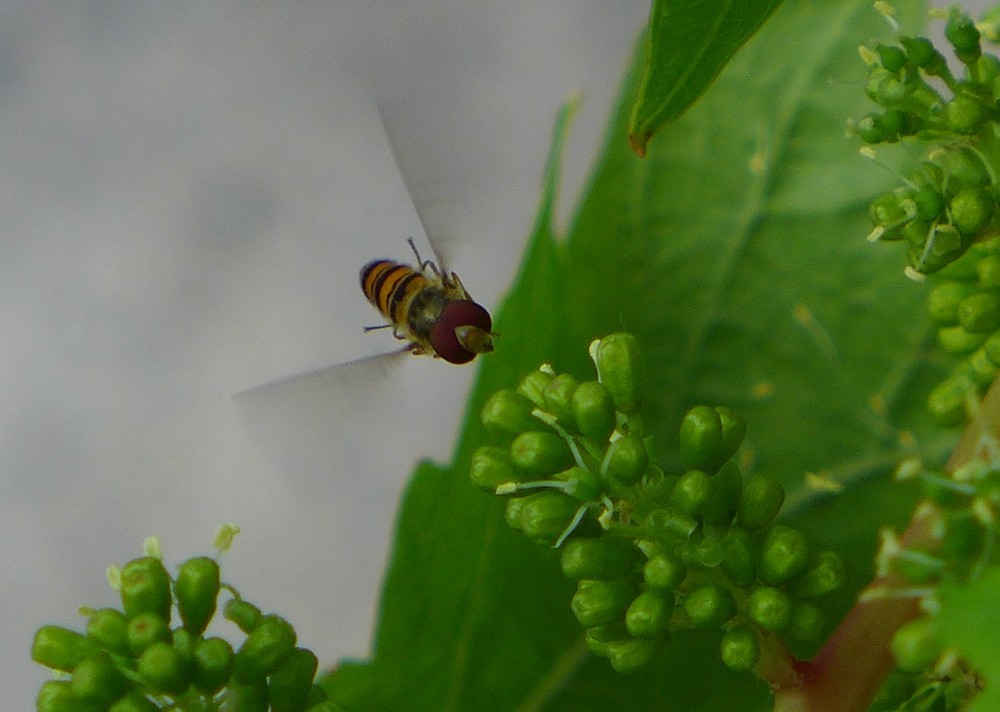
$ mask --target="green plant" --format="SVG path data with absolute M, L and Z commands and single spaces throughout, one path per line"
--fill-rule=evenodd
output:
M 342 663 L 321 685 L 343 710 L 755 710 L 804 711 L 996 709 L 1000 671 L 993 648 L 1000 583 L 994 553 L 1000 402 L 992 344 L 998 325 L 995 228 L 998 63 L 980 48 L 995 25 L 974 26 L 959 10 L 947 13 L 947 51 L 919 36 L 923 3 L 898 1 L 891 22 L 864 1 L 787 2 L 772 14 L 775 2 L 654 2 L 650 30 L 628 75 L 606 145 L 566 235 L 555 233 L 553 214 L 561 149 L 573 105 L 558 120 L 536 226 L 521 270 L 497 319 L 497 352 L 485 358 L 452 466 L 420 465 L 405 493 L 371 661 Z M 630 347 L 594 381 L 587 344 L 625 329 Z M 879 159 L 896 167 L 885 172 L 854 153 L 860 142 L 879 147 Z M 76 639 L 73 662 L 39 655 L 61 670 L 98 652 Z M 866 243 L 865 233 L 879 241 L 902 241 L 908 254 Z M 640 379 L 630 365 L 639 352 L 648 367 Z M 936 285 L 901 278 L 905 260 L 910 273 Z M 959 71 L 939 58 L 956 55 Z

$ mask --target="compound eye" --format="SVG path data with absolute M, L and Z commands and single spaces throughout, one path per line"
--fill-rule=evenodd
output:
M 453 364 L 464 364 L 474 359 L 477 354 L 492 351 L 492 321 L 489 314 L 480 304 L 467 300 L 454 300 L 445 305 L 438 320 L 432 328 L 430 334 L 431 344 L 438 356 Z

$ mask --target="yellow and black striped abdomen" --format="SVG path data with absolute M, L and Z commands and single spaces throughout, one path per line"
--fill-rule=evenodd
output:
M 380 259 L 369 263 L 361 270 L 360 277 L 361 287 L 369 301 L 395 326 L 406 326 L 408 318 L 408 306 L 414 295 L 428 287 L 429 283 L 425 275 L 409 266 L 392 260 Z

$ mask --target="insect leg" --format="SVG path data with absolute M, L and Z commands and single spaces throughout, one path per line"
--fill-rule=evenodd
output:
M 436 264 L 433 260 L 423 260 L 420 255 L 415 245 L 414 239 L 410 236 L 407 240 L 416 258 L 419 268 L 424 271 L 429 270 L 433 272 L 437 277 L 442 277 Z

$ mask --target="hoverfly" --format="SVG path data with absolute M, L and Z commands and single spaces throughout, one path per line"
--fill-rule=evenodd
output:
M 411 343 L 405 348 L 415 355 L 428 354 L 454 364 L 468 363 L 478 355 L 493 350 L 492 318 L 486 309 L 472 299 L 456 273 L 441 271 L 435 262 L 421 258 L 411 237 L 409 242 L 417 261 L 417 268 L 389 259 L 374 260 L 363 267 L 360 274 L 361 288 L 368 299 L 390 323 L 365 329 L 371 330 L 392 326 L 394 337 Z

